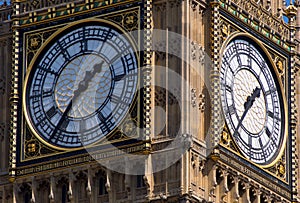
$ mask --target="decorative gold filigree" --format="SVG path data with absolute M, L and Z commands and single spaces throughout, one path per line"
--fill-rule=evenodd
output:
M 288 6 L 287 9 L 284 10 L 284 11 L 289 18 L 292 18 L 297 15 L 297 7 L 296 7 L 292 4 Z
M 282 35 L 286 37 L 290 37 L 290 32 L 288 26 L 286 26 L 282 20 L 282 10 L 279 9 L 277 13 L 273 15 L 268 9 L 270 9 L 270 5 L 262 6 L 262 4 L 259 4 L 252 1 L 231 1 L 234 2 L 237 6 L 241 7 L 237 9 L 238 14 L 235 14 L 235 16 L 240 16 L 241 12 L 240 11 L 244 10 L 248 12 L 247 19 L 248 24 L 252 25 L 251 24 L 256 22 L 256 20 L 259 20 L 259 27 L 264 27 L 264 25 L 266 25 L 272 29 L 270 30 L 277 32 Z M 289 7 L 283 12 L 285 12 L 287 16 L 291 16 L 291 17 L 295 15 L 295 10 L 294 6 Z M 230 5 L 228 1 L 222 0 L 221 1 L 228 5 L 224 7 L 228 9 L 232 8 Z
M 285 158 L 284 156 L 275 164 L 277 165 L 275 165 L 273 170 L 277 177 L 278 177 L 284 180 L 285 178 L 286 180 L 286 165 Z
M 277 55 L 274 55 L 274 59 L 273 59 L 277 69 L 277 71 L 279 75 L 278 75 L 280 79 L 281 83 L 282 81 L 283 86 L 285 86 L 285 60 Z
M 37 50 L 41 45 L 42 43 L 42 36 L 38 34 L 34 35 L 33 35 L 29 37 L 28 47 L 33 51 Z
M 282 164 L 279 164 L 278 169 L 278 173 L 281 177 L 282 176 L 284 175 L 286 170 L 284 165 L 281 163 Z
M 31 61 L 34 56 L 42 45 L 51 35 L 53 33 L 57 30 L 57 28 L 55 29 L 51 29 L 46 31 L 42 31 L 40 32 L 36 31 L 32 33 L 25 35 L 26 43 L 26 53 L 25 51 L 27 66 L 29 65 Z
M 40 1 L 38 0 L 32 0 L 31 3 L 31 4 L 34 8 L 38 8 L 39 4 L 40 6 Z
M 137 124 L 136 120 L 132 120 L 128 118 L 127 122 L 126 120 L 125 122 L 122 126 L 121 129 L 122 127 L 122 133 L 126 135 L 127 136 L 131 136 L 129 137 L 135 136 L 133 135 L 137 133 Z
M 282 74 L 280 75 L 284 74 L 284 70 L 283 63 L 279 58 L 276 63 L 276 64 L 279 74 Z
M 224 127 L 223 131 L 221 135 L 221 144 L 226 146 L 229 147 L 230 147 L 232 140 L 227 128 L 228 127 Z
M 259 20 L 260 18 L 261 20 L 262 14 L 261 10 L 257 10 L 256 15 L 256 16 Z
M 128 31 L 138 30 L 139 28 L 139 11 L 133 10 L 128 10 L 130 11 L 120 13 L 115 15 L 107 16 L 105 18 L 110 20 L 118 24 L 124 28 Z
M 246 10 L 250 10 L 251 6 L 251 4 L 248 0 L 245 4 L 245 8 Z
M 223 39 L 225 39 L 229 36 L 230 32 L 230 27 L 229 23 L 228 25 L 224 23 L 223 22 L 222 29 L 222 33 Z
M 226 21 L 224 20 L 226 19 L 222 20 L 221 20 L 220 24 L 221 32 L 221 36 L 223 39 L 223 41 L 225 41 L 231 33 L 235 32 L 236 31 L 237 31 L 236 27 L 235 27 L 231 24 Z
M 32 157 L 30 158 L 35 157 L 41 155 L 40 152 L 41 147 L 39 142 L 37 140 L 33 139 L 32 139 L 28 141 L 27 141 L 25 145 L 25 154 L 27 158 Z

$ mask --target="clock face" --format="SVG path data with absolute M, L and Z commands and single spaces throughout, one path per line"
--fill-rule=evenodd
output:
M 220 73 L 221 95 L 222 105 L 226 123 L 229 130 L 235 142 L 244 156 L 256 163 L 264 165 L 270 164 L 279 154 L 284 137 L 285 129 L 284 125 L 285 121 L 283 101 L 279 86 L 275 74 L 272 74 L 269 63 L 265 58 L 262 53 L 253 42 L 245 38 L 236 38 L 230 42 L 225 50 L 223 55 Z
M 92 23 L 83 23 L 70 27 L 56 36 L 44 47 L 28 72 L 25 80 L 24 103 L 25 115 L 30 129 L 41 139 L 52 146 L 67 148 L 75 148 L 94 143 L 113 131 L 127 114 L 134 100 L 138 84 L 138 64 L 133 45 L 128 37 L 122 34 L 120 30 L 102 22 L 96 21 Z

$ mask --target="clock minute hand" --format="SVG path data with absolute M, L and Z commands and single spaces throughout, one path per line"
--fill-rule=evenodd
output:
M 255 99 L 260 97 L 260 93 L 261 89 L 257 87 L 256 87 L 252 93 L 250 97 L 249 95 L 247 98 L 247 100 L 244 104 L 245 111 L 244 112 L 234 132 L 233 136 L 235 136 L 245 117 L 250 108 L 252 107 L 255 100 Z
M 60 119 L 51 135 L 48 140 L 49 141 L 53 139 L 53 138 L 56 134 L 58 130 L 62 124 L 64 120 L 65 116 L 66 117 L 72 106 L 72 100 L 71 100 L 68 105 Z
M 73 101 L 77 100 L 81 92 L 85 91 L 88 87 L 89 81 L 94 77 L 95 73 L 99 73 L 102 71 L 102 67 L 104 62 L 102 61 L 101 63 L 97 64 L 95 64 L 92 71 L 87 71 L 85 76 L 83 80 L 79 82 L 78 87 L 74 92 L 74 96 L 73 97 L 68 104 L 64 112 L 54 130 L 48 140 L 50 141 L 56 134 L 58 130 L 61 126 L 66 117 L 71 109 Z

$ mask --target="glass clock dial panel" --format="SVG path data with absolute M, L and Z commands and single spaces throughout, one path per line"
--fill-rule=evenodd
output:
M 30 127 L 39 136 L 46 142 L 54 146 L 67 148 L 80 147 L 91 144 L 99 140 L 113 131 L 127 114 L 132 104 L 136 94 L 138 83 L 138 63 L 134 48 L 130 40 L 117 29 L 103 23 L 85 23 L 70 28 L 60 34 L 47 45 L 38 58 L 29 72 L 28 78 L 26 82 L 25 105 Z
M 228 128 L 235 142 L 244 156 L 256 163 L 264 165 L 269 164 L 276 158 L 281 148 L 284 136 L 284 122 L 285 118 L 283 112 L 284 110 L 282 98 L 279 86 L 276 82 L 276 76 L 271 71 L 270 66 L 260 50 L 250 40 L 242 38 L 238 38 L 231 41 L 225 50 L 223 55 L 220 73 L 221 91 L 221 96 L 223 111 Z

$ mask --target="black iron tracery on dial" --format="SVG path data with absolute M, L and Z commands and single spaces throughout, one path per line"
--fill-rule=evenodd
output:
M 269 64 L 263 55 L 261 50 L 253 41 L 246 37 L 239 37 L 232 40 L 228 45 L 224 52 L 220 71 L 221 93 L 222 108 L 225 115 L 225 120 L 229 131 L 242 154 L 253 162 L 263 165 L 267 165 L 273 162 L 282 150 L 282 145 L 285 139 L 285 126 L 284 103 L 277 79 L 272 72 Z
M 132 104 L 136 94 L 138 83 L 138 65 L 137 60 L 133 46 L 129 38 L 121 34 L 119 30 L 104 23 L 87 24 L 78 25 L 70 28 L 65 32 L 59 35 L 46 46 L 45 50 L 36 61 L 27 76 L 25 96 L 25 104 L 28 123 L 33 131 L 47 143 L 54 146 L 65 148 L 81 147 L 83 145 L 88 145 L 96 142 L 113 131 L 127 114 Z

